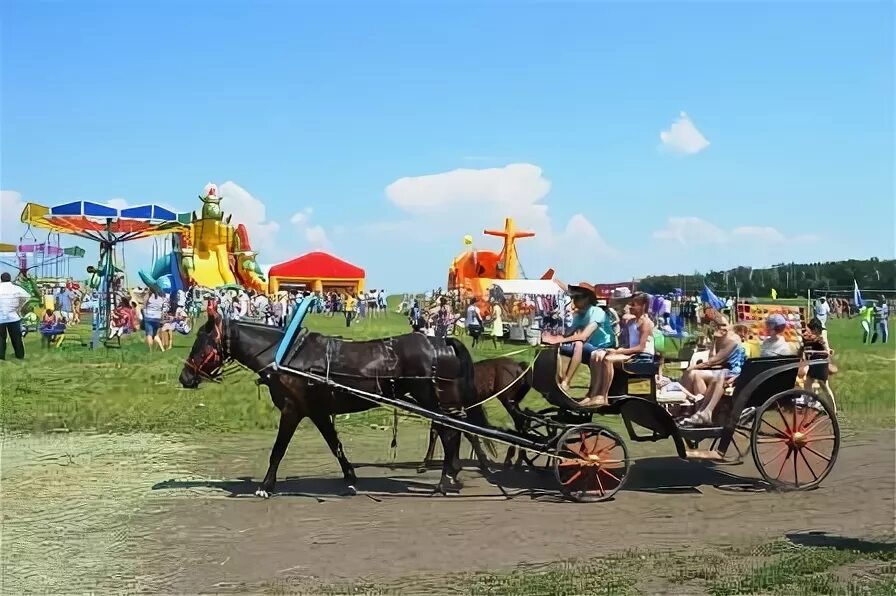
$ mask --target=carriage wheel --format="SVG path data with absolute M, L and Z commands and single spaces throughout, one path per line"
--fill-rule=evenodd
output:
M 802 490 L 815 487 L 828 475 L 837 458 L 840 442 L 840 430 L 833 406 L 827 399 L 803 390 L 794 389 L 777 394 L 764 403 L 756 413 L 751 440 L 754 461 L 763 479 L 775 488 L 785 490 Z
M 558 412 L 558 408 L 552 407 L 538 411 L 533 417 L 525 417 L 522 432 L 523 434 L 536 435 L 547 439 L 556 435 L 555 428 L 556 424 L 551 421 L 550 416 Z M 521 450 L 520 457 L 529 466 L 538 471 L 547 471 L 551 469 L 553 463 L 553 459 L 539 454 Z
M 568 428 L 557 442 L 554 464 L 555 477 L 565 495 L 579 502 L 595 502 L 610 499 L 624 484 L 627 478 L 629 469 L 629 455 L 623 439 L 616 433 L 600 425 L 591 423 Z

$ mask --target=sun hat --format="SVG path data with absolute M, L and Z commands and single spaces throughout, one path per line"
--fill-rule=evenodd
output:
M 573 300 L 580 298 L 586 298 L 592 304 L 597 304 L 597 297 L 594 289 L 592 285 L 585 282 L 581 282 L 577 285 L 568 285 L 568 293 Z

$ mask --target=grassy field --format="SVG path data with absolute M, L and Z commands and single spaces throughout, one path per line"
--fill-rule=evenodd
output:
M 665 593 L 723 596 L 747 594 L 808 595 L 856 595 L 881 596 L 893 594 L 896 589 L 896 548 L 891 544 L 857 540 L 836 541 L 821 537 L 795 535 L 789 539 L 743 547 L 733 547 L 695 552 L 631 551 L 589 561 L 569 561 L 544 565 L 529 565 L 510 572 L 465 574 L 445 576 L 415 576 L 384 584 L 367 583 L 341 584 L 276 583 L 268 586 L 268 593 L 361 594 L 379 595 L 406 593 L 410 588 L 415 593 L 447 593 L 485 596 L 503 594 L 526 595 L 611 595 Z
M 0 364 L 3 400 L 0 404 L 0 427 L 7 431 L 41 432 L 55 429 L 130 432 L 234 432 L 275 429 L 279 418 L 264 389 L 256 387 L 252 373 L 237 371 L 219 383 L 204 384 L 199 391 L 180 390 L 177 379 L 193 338 L 177 336 L 174 349 L 166 353 L 148 353 L 139 336 L 124 339 L 122 347 L 92 351 L 74 341 L 77 334 L 88 340 L 89 330 L 86 326 L 72 333 L 60 349 L 41 350 L 37 334 L 26 337 L 27 358 L 22 362 L 10 359 Z M 833 320 L 830 325 L 830 334 L 840 372 L 831 379 L 844 425 L 853 430 L 894 427 L 894 394 L 896 390 L 894 344 L 862 345 L 858 320 Z M 374 338 L 403 332 L 407 329 L 406 318 L 390 312 L 386 317 L 364 320 L 347 330 L 341 317 L 310 316 L 307 323 L 313 330 L 359 338 Z M 341 419 L 340 424 L 387 424 L 392 414 L 381 409 Z M 493 347 L 489 341 L 473 350 L 474 359 L 485 359 L 519 349 L 517 345 Z M 488 412 L 493 424 L 509 422 L 501 407 L 490 402 Z M 515 356 L 522 360 L 532 358 L 532 350 Z M 541 396 L 531 396 L 531 407 L 536 407 Z

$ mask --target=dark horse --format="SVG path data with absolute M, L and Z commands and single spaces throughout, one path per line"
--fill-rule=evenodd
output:
M 418 333 L 377 340 L 353 342 L 309 332 L 300 336 L 285 361 L 289 368 L 322 377 L 352 389 L 415 402 L 428 410 L 464 416 L 463 404 L 474 402 L 473 362 L 465 346 L 457 339 L 435 340 Z M 339 462 L 350 492 L 354 495 L 357 478 L 337 436 L 333 420 L 334 415 L 362 411 L 377 407 L 376 403 L 335 386 L 273 368 L 274 354 L 284 335 L 283 329 L 222 318 L 215 308 L 210 308 L 207 322 L 200 329 L 178 381 L 186 388 L 196 388 L 203 379 L 219 377 L 224 363 L 235 361 L 260 375 L 259 383 L 268 387 L 274 404 L 281 412 L 278 434 L 271 452 L 268 470 L 256 496 L 267 497 L 274 491 L 278 466 L 300 421 L 307 416 L 315 424 Z M 460 438 L 459 431 L 439 425 L 437 430 L 446 455 L 438 491 L 459 490 L 463 485 L 457 480 Z M 467 420 L 481 426 L 488 426 L 482 408 L 466 410 Z
M 526 363 L 507 357 L 498 357 L 476 362 L 474 366 L 475 401 L 464 404 L 468 408 L 491 398 L 497 399 L 509 414 L 517 431 L 522 432 L 525 417 L 518 406 L 532 388 L 531 367 Z M 426 453 L 418 471 L 424 471 L 433 461 L 436 439 L 438 435 L 437 424 L 432 424 Z M 511 462 L 516 448 L 511 447 L 505 460 L 505 466 Z M 474 437 L 470 437 L 478 457 L 480 453 L 476 446 Z

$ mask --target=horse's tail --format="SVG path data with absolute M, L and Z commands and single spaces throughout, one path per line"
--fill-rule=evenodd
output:
M 447 337 L 446 342 L 452 348 L 460 363 L 461 373 L 459 379 L 462 396 L 465 406 L 472 403 L 472 407 L 465 409 L 467 421 L 481 427 L 489 427 L 490 425 L 484 409 L 481 404 L 477 404 L 478 398 L 475 382 L 474 362 L 466 346 L 459 339 L 452 337 Z M 492 456 L 497 458 L 497 451 L 492 442 L 482 438 L 481 441 Z

